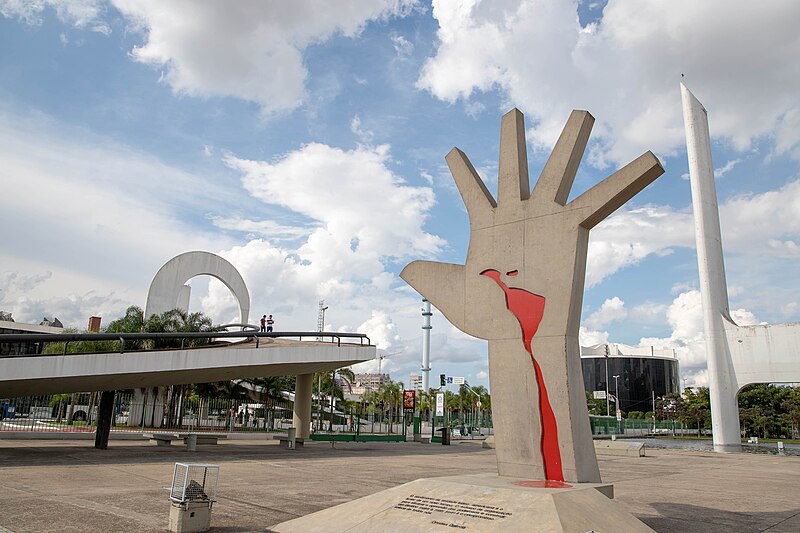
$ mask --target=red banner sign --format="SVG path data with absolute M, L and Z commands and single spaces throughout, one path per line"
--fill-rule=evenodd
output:
M 403 395 L 403 405 L 404 409 L 409 410 L 413 410 L 415 407 L 415 390 L 404 390 Z

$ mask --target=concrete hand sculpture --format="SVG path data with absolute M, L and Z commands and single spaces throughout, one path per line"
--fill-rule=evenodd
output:
M 599 472 L 591 438 L 580 363 L 578 336 L 582 302 L 589 231 L 664 172 L 655 155 L 649 151 L 568 203 L 568 197 L 594 121 L 587 111 L 573 111 L 531 194 L 528 175 L 523 114 L 514 108 L 502 118 L 497 202 L 490 193 L 464 153 L 455 147 L 445 158 L 468 211 L 471 234 L 465 265 L 415 261 L 405 267 L 400 276 L 439 309 L 451 323 L 466 333 L 489 341 L 489 363 L 498 468 L 500 475 L 538 479 L 552 482 L 600 482 Z

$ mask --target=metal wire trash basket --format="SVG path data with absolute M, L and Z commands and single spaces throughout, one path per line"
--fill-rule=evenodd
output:
M 209 506 L 215 501 L 219 472 L 219 466 L 207 464 L 195 464 L 175 463 L 172 483 L 170 491 L 170 500 L 176 503 L 208 502 Z

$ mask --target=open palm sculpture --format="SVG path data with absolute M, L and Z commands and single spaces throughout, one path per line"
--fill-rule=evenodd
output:
M 445 158 L 468 211 L 471 234 L 465 265 L 420 261 L 415 261 L 405 267 L 400 276 L 439 309 L 450 322 L 467 334 L 489 340 L 489 367 L 499 475 L 547 481 L 552 487 L 565 482 L 600 482 L 600 477 L 590 431 L 582 377 L 578 339 L 584 283 L 589 230 L 612 213 L 664 172 L 654 154 L 647 152 L 567 204 L 568 197 L 594 121 L 587 111 L 573 111 L 531 194 L 528 175 L 523 114 L 514 108 L 502 118 L 497 202 L 490 193 L 464 153 L 455 147 Z

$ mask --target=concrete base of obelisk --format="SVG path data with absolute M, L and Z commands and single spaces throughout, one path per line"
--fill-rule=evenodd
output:
M 497 474 L 480 474 L 421 479 L 343 504 L 273 526 L 269 531 L 276 533 L 335 532 L 451 532 L 455 530 L 464 530 L 475 533 L 504 531 L 537 532 L 649 532 L 653 531 L 613 500 L 613 484 L 568 483 L 562 488 L 547 487 L 545 482 L 498 476 Z

